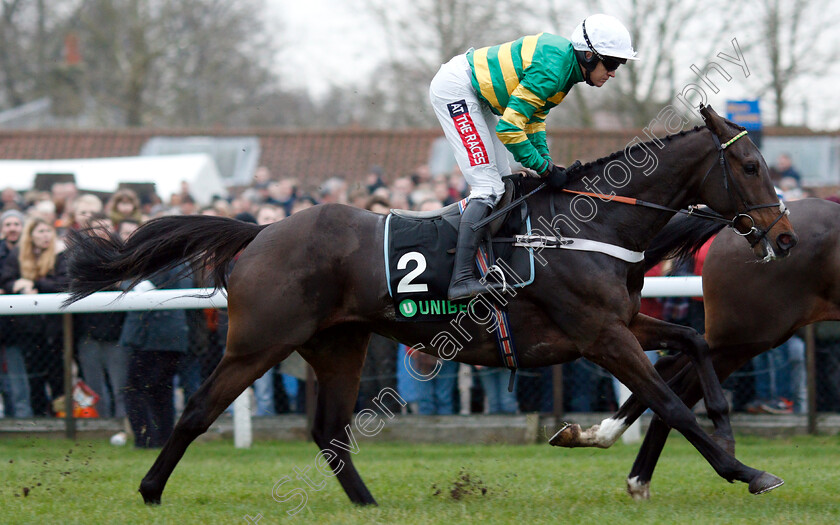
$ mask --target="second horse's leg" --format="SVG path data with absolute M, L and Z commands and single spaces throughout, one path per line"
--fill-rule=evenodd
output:
M 728 452 L 734 456 L 735 442 L 729 418 L 729 407 L 715 369 L 709 347 L 704 338 L 694 329 L 665 322 L 639 313 L 629 327 L 643 348 L 648 349 L 658 348 L 676 350 L 689 356 L 693 362 L 702 389 L 708 417 L 714 425 L 713 438 Z

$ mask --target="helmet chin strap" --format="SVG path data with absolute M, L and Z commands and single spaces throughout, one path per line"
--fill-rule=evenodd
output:
M 585 51 L 575 50 L 575 54 L 579 64 L 583 70 L 583 76 L 586 83 L 591 86 L 595 86 L 591 79 L 591 72 L 596 68 L 599 61 L 594 55 L 587 59 Z

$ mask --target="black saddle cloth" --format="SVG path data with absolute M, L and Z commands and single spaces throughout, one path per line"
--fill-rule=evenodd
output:
M 461 201 L 436 212 L 406 212 L 394 209 L 387 219 L 385 245 L 386 264 L 389 292 L 393 300 L 397 320 L 410 321 L 436 321 L 450 318 L 467 309 L 468 300 L 453 302 L 447 301 L 447 292 L 454 265 L 454 254 L 457 241 Z M 510 237 L 522 231 L 523 213 L 517 208 L 490 225 L 499 237 Z M 518 177 L 505 178 L 508 190 L 499 207 L 516 197 L 520 186 Z M 496 257 L 507 257 L 514 248 L 508 243 L 495 245 Z M 492 245 L 488 241 L 485 246 Z

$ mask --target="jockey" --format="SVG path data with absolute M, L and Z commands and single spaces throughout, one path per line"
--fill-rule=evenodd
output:
M 474 276 L 474 256 L 485 231 L 471 231 L 473 225 L 490 214 L 504 192 L 502 177 L 511 173 L 507 155 L 508 150 L 517 162 L 545 177 L 556 189 L 565 185 L 566 177 L 563 167 L 553 164 L 546 142 L 545 121 L 549 110 L 561 102 L 575 83 L 583 81 L 592 86 L 601 87 L 626 60 L 636 60 L 628 30 L 614 17 L 598 13 L 585 19 L 573 32 L 570 40 L 544 32 L 500 45 L 471 50 L 455 57 L 441 67 L 429 86 L 431 102 L 460 168 L 471 189 L 468 203 L 460 224 L 454 270 L 448 293 L 449 300 L 469 298 L 487 290 Z

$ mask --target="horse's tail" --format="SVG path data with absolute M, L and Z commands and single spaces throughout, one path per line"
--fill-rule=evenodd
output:
M 68 272 L 71 278 L 70 297 L 64 304 L 70 304 L 95 292 L 111 287 L 121 281 L 129 281 L 134 285 L 160 271 L 169 270 L 183 263 L 188 263 L 194 269 L 202 268 L 211 275 L 216 288 L 226 287 L 228 265 L 260 232 L 265 227 L 233 219 L 211 216 L 168 216 L 151 220 L 136 230 L 125 243 L 113 235 L 106 238 L 91 230 L 71 231 L 67 238 L 67 250 Z
M 696 216 L 679 214 L 670 220 L 668 224 L 659 232 L 645 251 L 645 270 L 649 269 L 664 259 L 689 257 L 702 247 L 705 242 L 725 227 L 724 223 L 701 218 Z

